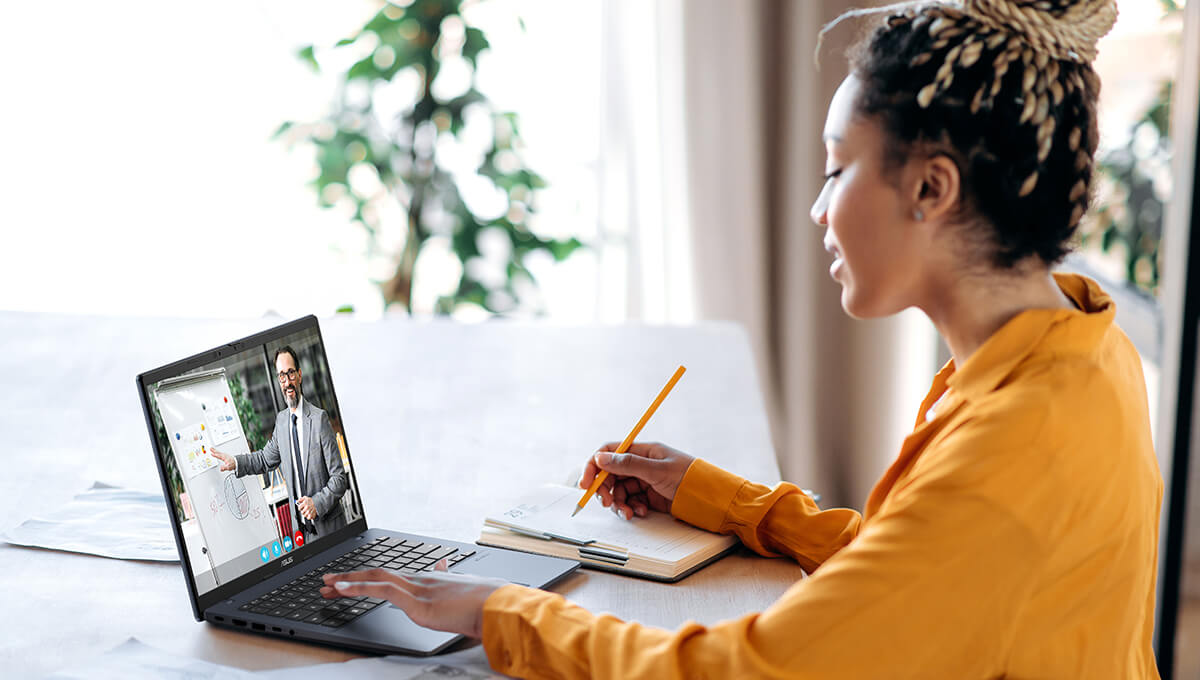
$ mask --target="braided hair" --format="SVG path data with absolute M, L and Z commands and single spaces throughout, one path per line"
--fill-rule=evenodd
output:
M 851 72 L 863 83 L 854 106 L 857 113 L 879 119 L 889 141 L 884 153 L 885 168 L 896 170 L 914 151 L 946 155 L 956 163 L 962 177 L 961 211 L 986 225 L 980 233 L 991 247 L 990 258 L 997 267 L 1009 268 L 1032 254 L 1049 266 L 1061 260 L 1091 200 L 1093 157 L 1098 141 L 1096 103 L 1101 82 L 1090 65 L 1096 54 L 1096 41 L 1112 27 L 1116 16 L 1115 0 L 966 0 L 962 2 L 910 3 L 845 14 L 826 29 L 850 15 L 888 11 L 887 20 L 850 51 Z

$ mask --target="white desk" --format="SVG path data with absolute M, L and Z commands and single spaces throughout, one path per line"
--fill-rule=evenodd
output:
M 589 328 L 501 323 L 474 325 L 396 320 L 374 323 L 333 320 L 321 324 L 368 522 L 375 526 L 474 541 L 483 517 L 534 484 L 565 479 L 599 443 L 621 439 L 680 362 L 689 370 L 638 439 L 663 441 L 759 481 L 774 482 L 778 473 L 748 343 L 737 327 L 715 323 L 683 328 L 630 326 Z M 277 324 L 276 320 L 232 321 L 121 319 L 0 313 L 0 432 L 7 475 L 0 478 L 0 526 L 7 528 L 66 503 L 95 480 L 152 491 L 161 489 L 133 378 L 137 373 Z M 0 543 L 0 667 L 4 676 L 40 675 L 96 656 L 131 635 L 164 650 L 248 669 L 277 668 L 349 659 L 355 655 L 321 647 L 220 630 L 193 620 L 180 567 L 20 548 Z M 792 562 L 737 553 L 673 586 L 581 569 L 554 589 L 588 608 L 671 629 L 688 620 L 712 622 L 766 607 L 802 574 Z

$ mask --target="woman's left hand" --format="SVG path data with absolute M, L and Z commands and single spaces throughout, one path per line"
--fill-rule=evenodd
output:
M 340 574 L 326 574 L 322 577 L 326 585 L 319 590 L 326 599 L 364 596 L 385 599 L 400 608 L 417 624 L 432 629 L 462 634 L 474 638 L 480 638 L 482 634 L 482 618 L 484 602 L 491 593 L 508 582 L 503 580 L 449 572 L 444 560 L 436 565 L 435 571 L 404 575 L 385 569 L 379 568 Z

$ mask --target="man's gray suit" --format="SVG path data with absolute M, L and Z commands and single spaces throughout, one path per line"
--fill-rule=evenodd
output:
M 347 524 L 340 500 L 349 486 L 335 435 L 326 412 L 303 398 L 299 415 L 303 422 L 305 487 L 315 506 L 318 517 L 314 520 L 318 536 L 328 536 Z M 301 496 L 294 474 L 291 428 L 291 409 L 286 409 L 277 415 L 276 424 L 272 437 L 261 451 L 235 456 L 237 464 L 237 476 L 263 473 L 279 467 L 291 493 L 291 508 L 294 528 L 301 528 L 303 524 L 294 504 Z

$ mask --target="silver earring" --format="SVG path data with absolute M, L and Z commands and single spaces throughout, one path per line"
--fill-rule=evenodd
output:
M 924 217 L 923 213 L 919 208 L 914 211 L 913 216 L 916 221 L 923 221 Z

